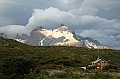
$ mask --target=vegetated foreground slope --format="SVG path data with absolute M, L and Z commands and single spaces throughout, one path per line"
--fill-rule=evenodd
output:
M 91 49 L 78 47 L 64 46 L 30 46 L 16 41 L 11 39 L 0 39 L 0 62 L 2 62 L 3 58 L 12 56 L 13 57 L 20 56 L 28 58 L 34 58 L 32 59 L 36 61 L 36 62 L 47 63 L 45 64 L 49 63 L 50 64 L 55 63 L 59 64 L 56 59 L 60 59 L 59 60 L 63 58 L 65 59 L 65 58 L 71 61 L 76 60 L 74 61 L 78 61 L 79 65 L 80 66 L 87 65 L 91 63 L 92 61 L 96 60 L 96 59 L 98 56 L 98 49 Z M 120 67 L 120 60 L 119 62 L 120 56 L 120 50 L 106 49 L 100 49 L 99 52 L 100 52 L 99 54 L 100 58 L 101 58 L 107 61 L 107 60 L 111 59 L 110 64 L 113 64 Z
M 90 64 L 91 64 L 92 61 L 96 60 L 99 54 L 99 57 L 107 61 L 107 60 L 111 59 L 110 64 L 118 67 L 119 69 L 120 67 L 120 60 L 119 62 L 120 56 L 120 50 L 106 49 L 100 49 L 99 52 L 100 52 L 98 55 L 98 49 L 92 49 L 79 47 L 65 46 L 32 46 L 21 43 L 11 39 L 2 39 L 4 38 L 0 39 L 0 73 L 0 77 L 2 72 L 4 74 L 2 78 L 1 76 L 0 78 L 8 79 L 10 79 L 5 76 L 10 77 L 11 75 L 15 77 L 16 73 L 18 75 L 16 76 L 21 75 L 27 74 L 31 71 L 29 70 L 32 69 L 36 68 L 36 66 L 43 66 L 45 68 L 53 68 L 56 66 L 54 65 L 59 65 L 63 64 L 66 67 L 77 67 L 86 66 Z

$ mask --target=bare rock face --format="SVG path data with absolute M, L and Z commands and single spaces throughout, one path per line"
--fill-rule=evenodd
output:
M 23 40 L 25 40 L 29 39 L 29 36 L 26 34 L 22 34 L 20 38 Z
M 26 35 L 28 34 L 22 34 L 20 37 L 17 33 L 16 39 L 23 42 L 24 43 L 36 46 L 71 46 L 82 47 L 91 48 L 95 48 L 99 49 L 104 47 L 105 48 L 110 49 L 113 47 L 106 46 L 101 44 L 96 40 L 90 39 L 92 38 L 86 37 L 84 38 L 75 34 L 75 31 L 74 31 L 71 33 L 68 28 L 68 27 L 63 24 L 61 24 L 59 28 L 51 30 L 45 29 L 45 28 L 41 26 L 37 26 L 35 29 L 30 32 L 30 36 Z
M 19 34 L 17 32 L 15 39 L 21 39 Z
M 74 38 L 82 43 L 82 46 L 81 47 L 89 48 L 102 49 L 114 49 L 110 46 L 100 44 L 100 42 L 98 42 L 98 41 L 93 39 L 89 37 L 82 37 L 78 35 L 75 34 L 75 31 L 71 32 L 73 33 L 73 36 Z
M 45 28 L 41 26 L 37 26 L 33 31 L 42 30 Z

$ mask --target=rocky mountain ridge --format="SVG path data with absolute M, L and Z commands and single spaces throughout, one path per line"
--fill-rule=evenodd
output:
M 30 32 L 30 36 L 26 35 L 28 34 L 22 34 L 20 37 L 17 33 L 15 40 L 17 40 L 17 41 L 31 45 L 38 46 L 69 46 L 84 47 L 89 48 L 104 49 L 102 48 L 108 49 L 112 49 L 112 47 L 100 44 L 97 40 L 94 40 L 88 37 L 83 38 L 83 37 L 80 36 L 75 34 L 75 31 L 71 32 L 69 31 L 68 27 L 63 24 L 61 24 L 59 28 L 51 30 L 45 29 L 45 28 L 41 26 L 37 26 L 35 29 Z

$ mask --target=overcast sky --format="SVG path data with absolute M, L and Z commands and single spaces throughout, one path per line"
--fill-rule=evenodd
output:
M 87 36 L 99 41 L 102 44 L 108 45 L 113 47 L 117 49 L 120 49 L 120 0 L 0 0 L 0 32 L 2 32 L 7 33 L 8 37 L 15 37 L 16 33 L 22 34 L 23 33 L 27 33 L 27 34 L 37 26 L 42 26 L 46 28 L 51 29 L 58 28 L 62 22 L 64 25 L 68 26 L 69 30 L 75 30 L 77 34 L 85 37 Z

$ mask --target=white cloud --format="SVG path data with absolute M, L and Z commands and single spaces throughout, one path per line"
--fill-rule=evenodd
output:
M 0 28 L 0 32 L 2 33 L 6 33 L 7 34 L 9 38 L 15 38 L 15 36 L 18 32 L 21 36 L 21 34 L 25 33 L 29 35 L 30 30 L 27 30 L 25 26 L 17 25 L 7 25 L 9 26 L 1 27 Z
M 35 9 L 33 15 L 31 16 L 27 25 L 27 28 L 32 29 L 33 29 L 37 26 L 41 25 L 46 28 L 57 28 L 60 23 L 63 23 L 67 25 L 67 27 L 68 25 L 70 29 L 73 29 L 73 26 L 75 30 L 82 30 L 89 29 L 87 30 L 94 29 L 100 29 L 104 30 L 105 29 L 109 29 L 120 30 L 120 26 L 119 28 L 120 22 L 116 20 L 106 20 L 105 18 L 101 18 L 98 16 L 87 15 L 79 16 L 69 13 L 71 12 L 62 11 L 57 8 L 50 7 L 50 8 L 44 10 L 40 9 Z
M 35 9 L 33 14 L 32 17 L 31 16 L 27 25 L 27 29 L 28 27 L 29 29 L 32 28 L 32 29 L 39 25 L 41 25 L 45 27 L 46 28 L 57 28 L 55 27 L 61 23 L 65 23 L 66 24 L 70 23 L 71 24 L 70 22 L 72 22 L 73 18 L 76 19 L 74 17 L 76 16 L 72 15 L 71 14 L 71 13 L 63 11 L 60 11 L 60 10 L 56 8 L 51 7 L 49 8 L 44 10 L 40 9 Z
M 98 11 L 99 10 L 93 7 L 84 6 L 86 7 L 81 7 L 77 9 L 69 10 L 72 14 L 74 14 L 78 16 L 87 15 L 96 15 L 96 14 Z

